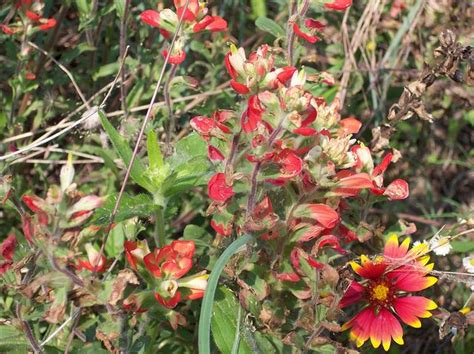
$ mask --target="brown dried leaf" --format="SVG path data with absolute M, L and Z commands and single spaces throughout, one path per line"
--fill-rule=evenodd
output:
M 124 292 L 128 284 L 140 285 L 135 273 L 129 269 L 122 269 L 119 273 L 112 286 L 112 290 L 109 296 L 108 300 L 109 304 L 115 306 L 119 300 L 122 300 Z

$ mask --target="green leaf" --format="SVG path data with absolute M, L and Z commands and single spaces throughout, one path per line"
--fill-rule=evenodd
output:
M 266 17 L 260 16 L 255 22 L 256 26 L 263 31 L 271 34 L 277 38 L 285 37 L 286 36 L 286 32 L 285 31 L 279 24 L 272 20 Z
M 150 168 L 153 169 L 160 169 L 163 165 L 163 158 L 156 134 L 153 130 L 150 130 L 147 137 L 147 146 Z
M 197 248 L 207 248 L 211 247 L 212 239 L 211 235 L 203 228 L 199 226 L 190 224 L 185 227 L 183 234 L 183 240 L 193 240 Z
M 120 223 L 111 229 L 105 248 L 107 255 L 114 258 L 121 254 L 123 250 L 123 245 L 125 240 L 125 236 L 124 227 L 123 223 Z
M 99 115 L 101 123 L 103 127 L 111 141 L 115 149 L 122 159 L 127 167 L 131 161 L 132 151 L 128 144 L 120 135 L 117 131 L 111 124 L 103 112 L 99 110 Z M 144 165 L 142 164 L 140 160 L 135 159 L 134 163 L 132 167 L 130 176 L 133 181 L 150 192 L 154 192 L 155 190 L 153 186 L 150 182 L 144 175 L 146 170 Z
M 211 325 L 213 337 L 217 346 L 222 353 L 253 353 L 250 345 L 245 341 L 245 337 L 242 337 L 240 331 L 240 318 L 239 314 L 242 310 L 240 305 L 235 296 L 230 290 L 223 286 L 222 286 L 217 289 L 214 305 L 214 314 Z
M 452 247 L 454 252 L 467 253 L 474 252 L 474 241 L 471 241 L 465 240 L 463 241 L 452 241 L 451 244 Z
M 214 299 L 218 281 L 223 270 L 230 258 L 235 254 L 241 251 L 243 246 L 253 241 L 253 237 L 249 233 L 238 238 L 229 245 L 216 262 L 208 280 L 208 283 L 201 307 L 198 335 L 198 345 L 200 354 L 210 354 L 210 337 L 211 321 L 213 310 Z
M 114 0 L 114 2 L 115 8 L 119 17 L 119 18 L 123 19 L 125 15 L 125 6 L 126 0 Z
M 92 77 L 94 81 L 102 77 L 110 76 L 114 75 L 118 72 L 120 65 L 117 61 L 113 63 L 107 64 L 102 66 L 94 73 Z
M 252 10 L 253 18 L 264 17 L 266 17 L 267 13 L 266 8 L 266 1 L 264 0 L 251 0 L 251 6 Z
M 124 194 L 121 200 L 115 220 L 115 223 L 136 217 L 148 217 L 155 214 L 157 206 L 149 195 L 144 194 L 140 194 L 132 196 Z M 107 225 L 110 221 L 110 217 L 116 202 L 116 196 L 110 196 L 106 201 L 103 206 L 95 211 L 92 223 L 98 225 Z

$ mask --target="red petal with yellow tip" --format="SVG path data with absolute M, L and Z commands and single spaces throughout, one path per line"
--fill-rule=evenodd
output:
M 436 303 L 429 299 L 421 296 L 409 296 L 411 297 L 396 298 L 393 303 L 393 306 L 397 314 L 404 323 L 415 328 L 421 328 L 421 321 L 417 318 L 426 318 L 431 317 L 431 313 L 428 311 L 437 308 Z

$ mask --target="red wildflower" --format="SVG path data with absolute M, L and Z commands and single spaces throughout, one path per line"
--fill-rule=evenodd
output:
M 160 278 L 170 276 L 176 279 L 180 278 L 190 270 L 192 266 L 192 260 L 195 250 L 195 246 L 193 241 L 174 241 L 169 245 L 165 246 L 162 248 L 156 248 L 153 252 L 148 254 L 144 258 L 145 267 L 156 277 Z
M 37 14 L 34 12 L 30 10 L 26 10 L 25 13 L 25 14 L 30 20 L 35 21 L 35 22 L 40 20 L 41 19 L 41 15 Z
M 0 255 L 2 259 L 0 259 L 0 276 L 4 273 L 12 266 L 13 262 L 13 257 L 17 242 L 14 234 L 10 234 L 0 245 Z
M 15 32 L 8 26 L 4 24 L 0 24 L 0 28 L 5 34 L 9 35 L 13 35 Z
M 159 28 L 160 26 L 160 15 L 158 11 L 152 10 L 144 10 L 140 15 L 141 20 L 145 23 L 151 26 Z
M 86 269 L 92 272 L 105 272 L 107 265 L 107 261 L 104 255 L 100 255 L 100 254 L 95 248 L 92 244 L 88 243 L 85 246 L 88 258 L 85 260 L 79 258 L 77 268 L 79 270 Z
M 337 212 L 328 206 L 324 204 L 301 204 L 295 209 L 294 214 L 295 217 L 303 217 L 316 220 L 323 226 L 326 228 L 332 228 L 338 224 L 340 220 Z
M 325 3 L 324 5 L 326 8 L 338 11 L 343 11 L 345 10 L 352 5 L 352 0 L 334 0 L 330 3 Z
M 193 28 L 193 32 L 199 32 L 204 30 L 208 30 L 212 32 L 218 32 L 227 30 L 227 23 L 225 20 L 218 16 L 205 16 L 201 21 L 195 24 Z
M 130 241 L 124 241 L 124 248 L 126 257 L 129 263 L 133 269 L 137 269 L 137 264 L 142 263 L 145 256 L 150 253 L 146 240 Z
M 290 179 L 300 174 L 302 170 L 303 166 L 303 160 L 293 151 L 289 149 L 284 149 L 275 157 L 275 161 L 280 164 L 281 168 L 280 171 L 282 174 L 279 178 Z
M 161 248 L 157 248 L 151 253 L 144 257 L 144 263 L 147 270 L 159 281 L 158 285 L 155 289 L 154 296 L 159 303 L 168 308 L 174 308 L 181 299 L 194 299 L 202 297 L 207 284 L 207 276 L 204 272 L 186 278 L 182 278 L 192 267 L 192 260 L 195 250 L 195 245 L 193 241 L 174 241 L 170 244 Z M 179 288 L 185 288 L 183 291 Z
M 339 124 L 342 128 L 344 130 L 345 134 L 357 134 L 362 126 L 362 124 L 359 120 L 354 117 L 347 117 L 349 118 L 342 119 L 339 123 Z
M 169 57 L 168 62 L 173 65 L 178 65 L 182 63 L 185 59 L 186 58 L 186 54 L 183 50 L 179 48 L 175 48 Z M 166 59 L 168 56 L 168 51 L 169 50 L 165 49 L 162 52 L 162 56 Z
M 293 30 L 296 35 L 301 38 L 312 44 L 317 43 L 315 42 L 320 41 L 320 39 L 317 35 L 313 35 L 306 33 L 302 31 L 297 23 L 293 23 Z
M 218 223 L 216 220 L 212 219 L 210 223 L 210 226 L 219 234 L 226 237 L 231 235 L 233 226 L 232 223 L 225 224 L 223 223 Z
M 248 133 L 257 129 L 258 125 L 262 120 L 262 116 L 264 112 L 264 110 L 257 95 L 252 95 L 248 101 L 248 106 L 247 110 L 243 113 L 241 122 L 244 132 Z
M 234 80 L 231 80 L 230 84 L 233 89 L 238 93 L 244 95 L 250 92 L 250 89 L 245 85 L 238 82 Z
M 415 328 L 422 327 L 419 318 L 426 318 L 431 316 L 430 310 L 436 309 L 437 305 L 430 299 L 420 296 L 411 296 L 406 293 L 420 291 L 433 285 L 438 279 L 427 275 L 433 264 L 426 265 L 430 257 L 422 257 L 424 245 L 417 246 L 408 251 L 410 240 L 408 238 L 399 246 L 397 235 L 392 235 L 386 244 L 383 255 L 373 260 L 361 255 L 361 264 L 351 262 L 352 269 L 360 276 L 367 280 L 363 283 L 353 281 L 345 293 L 340 303 L 341 308 L 363 301 L 367 306 L 343 326 L 343 329 L 351 328 L 350 337 L 355 340 L 358 347 L 362 346 L 369 338 L 374 348 L 378 348 L 382 342 L 384 350 L 389 350 L 392 338 L 397 344 L 403 344 L 403 331 L 398 318 L 403 322 Z
M 212 161 L 220 161 L 225 159 L 224 155 L 215 147 L 211 145 L 208 145 L 208 158 Z
M 38 27 L 39 29 L 44 31 L 47 30 L 48 30 L 56 26 L 57 22 L 54 18 L 49 18 L 51 19 L 40 19 L 40 23 L 41 23 Z
M 218 202 L 225 202 L 235 194 L 231 186 L 228 185 L 226 181 L 226 175 L 223 173 L 217 173 L 212 177 L 208 183 L 208 195 L 211 200 Z
M 408 183 L 405 181 L 401 179 L 397 179 L 395 180 L 389 184 L 383 193 L 383 195 L 387 196 L 390 200 L 402 200 L 408 198 L 409 194 L 409 190 Z

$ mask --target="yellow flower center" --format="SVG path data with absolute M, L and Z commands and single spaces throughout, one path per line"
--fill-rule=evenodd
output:
M 471 261 L 469 261 L 471 266 L 474 266 L 474 257 L 469 260 Z
M 372 288 L 373 298 L 379 301 L 385 301 L 387 298 L 389 293 L 389 289 L 387 286 L 380 284 Z

